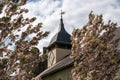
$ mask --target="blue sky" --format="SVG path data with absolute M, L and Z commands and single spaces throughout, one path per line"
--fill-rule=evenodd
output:
M 43 22 L 43 26 L 42 30 L 45 31 L 50 31 L 50 35 L 46 38 L 40 41 L 40 44 L 38 46 L 41 50 L 43 46 L 47 46 L 53 35 L 58 31 L 60 15 L 60 10 L 63 9 L 61 10 L 65 11 L 64 20 L 65 28 L 71 35 L 73 28 L 80 28 L 85 24 L 87 23 L 88 18 L 88 14 L 92 11 L 96 14 L 103 14 L 104 21 L 106 22 L 111 19 L 114 22 L 118 22 L 116 23 L 120 24 L 120 0 L 29 0 L 29 2 L 24 6 L 29 9 L 29 13 L 24 16 L 29 17 L 35 16 L 37 17 L 37 21 L 33 24 L 37 24 L 39 22 Z

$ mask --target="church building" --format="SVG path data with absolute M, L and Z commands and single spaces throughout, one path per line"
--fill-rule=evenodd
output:
M 44 47 L 43 50 L 43 54 L 48 54 L 48 58 L 46 62 L 46 68 L 47 66 L 46 70 L 44 67 L 45 70 L 39 74 L 39 75 L 35 78 L 39 80 L 41 78 L 43 80 L 72 80 L 71 73 L 71 71 L 73 67 L 73 61 L 70 57 L 71 49 L 72 45 L 71 44 L 71 37 L 69 33 L 67 33 L 67 31 L 65 29 L 62 16 L 62 11 L 61 13 L 60 23 L 59 26 L 59 30 L 53 37 L 50 42 L 48 47 Z

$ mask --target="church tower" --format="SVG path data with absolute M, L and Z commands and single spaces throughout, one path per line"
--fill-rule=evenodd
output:
M 70 33 L 69 35 L 65 29 L 62 16 L 63 12 L 61 10 L 61 16 L 60 20 L 59 29 L 58 33 L 55 34 L 51 40 L 48 47 L 43 49 L 44 54 L 45 53 L 48 53 L 48 62 L 47 60 L 48 64 L 47 63 L 48 67 L 50 67 L 57 63 L 58 62 L 63 59 L 71 53 L 71 41 L 70 36 L 71 38 Z

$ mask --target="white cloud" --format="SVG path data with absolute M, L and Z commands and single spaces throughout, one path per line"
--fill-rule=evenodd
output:
M 61 9 L 67 13 L 64 16 L 64 18 L 65 28 L 69 31 L 67 32 L 71 33 L 73 29 L 73 27 L 79 28 L 77 27 L 82 27 L 86 22 L 87 24 L 88 15 L 92 9 L 92 12 L 93 10 L 95 14 L 103 14 L 105 22 L 109 20 L 110 19 L 115 22 L 119 22 L 117 23 L 120 24 L 120 6 L 120 0 L 37 0 L 33 0 L 29 2 L 28 3 L 26 6 L 30 11 L 28 12 L 30 13 L 25 16 L 29 17 L 36 16 L 38 18 L 36 22 L 42 21 L 43 23 L 43 30 L 50 31 L 51 33 L 47 38 L 41 41 L 39 45 L 39 46 L 41 50 L 42 46 L 48 45 L 49 42 L 52 36 L 57 32 L 58 28 L 60 15 L 59 16 L 60 12 Z

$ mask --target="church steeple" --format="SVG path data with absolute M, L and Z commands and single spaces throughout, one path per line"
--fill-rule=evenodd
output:
M 65 32 L 66 32 L 64 27 L 63 18 L 63 14 L 66 12 L 62 12 L 62 9 L 60 15 L 61 13 L 61 15 L 59 28 L 60 28 L 60 31 Z
M 59 30 L 57 34 L 56 33 L 54 37 L 53 35 L 53 38 L 51 40 L 49 45 L 51 45 L 55 43 L 67 44 L 71 44 L 70 33 L 69 35 L 65 29 L 63 21 L 63 14 L 66 12 L 62 12 L 62 9 L 60 15 L 61 13 L 61 15 L 59 27 Z
M 48 47 L 45 49 L 47 49 L 48 57 L 49 55 L 48 60 L 48 67 L 49 67 L 55 64 L 64 58 L 71 53 L 71 49 L 72 45 L 71 46 L 71 41 L 70 36 L 71 38 L 70 33 L 69 35 L 65 29 L 63 21 L 63 16 L 64 12 L 61 11 L 61 16 L 59 25 L 59 29 L 58 33 L 55 34 L 51 40 Z
M 64 27 L 63 19 L 61 17 L 60 22 L 60 26 L 59 24 L 60 31 L 65 32 L 66 32 L 65 28 Z

